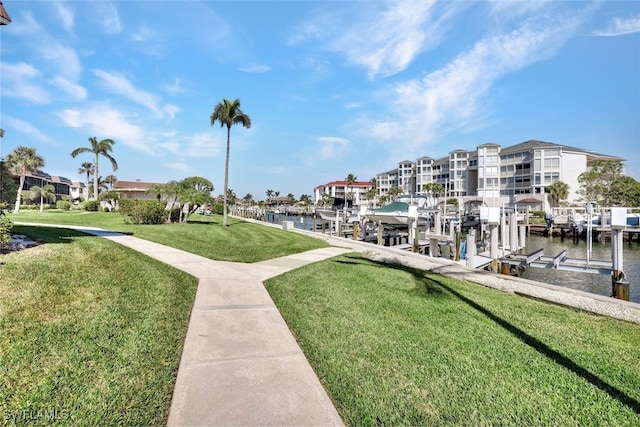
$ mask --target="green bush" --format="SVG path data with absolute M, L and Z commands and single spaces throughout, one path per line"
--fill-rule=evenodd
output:
M 545 211 L 541 210 L 540 211 L 536 210 L 532 210 L 530 213 L 533 218 L 544 218 L 545 214 Z
M 129 215 L 133 224 L 160 224 L 164 223 L 166 214 L 165 213 L 165 204 L 157 201 L 158 200 L 140 200 L 135 203 L 132 213 Z
M 65 210 L 67 211 L 71 209 L 71 204 L 69 201 L 65 200 L 60 200 L 56 202 L 56 208 L 61 210 Z
M 215 214 L 223 215 L 224 211 L 224 204 L 222 203 L 213 203 L 212 208 L 212 212 Z
M 123 199 L 119 201 L 119 213 L 125 216 L 131 216 L 133 213 L 136 205 L 137 200 L 131 199 Z
M 178 222 L 180 218 L 180 214 L 181 208 L 179 207 L 175 207 L 171 209 L 170 218 L 170 222 Z
M 91 212 L 95 212 L 99 211 L 100 205 L 99 201 L 95 200 L 90 200 L 83 202 L 82 206 L 84 210 Z
M 10 232 L 13 226 L 12 222 L 3 212 L 0 216 L 0 245 L 7 243 L 11 237 Z

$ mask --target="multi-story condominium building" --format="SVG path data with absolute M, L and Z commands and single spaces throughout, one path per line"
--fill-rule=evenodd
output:
M 41 170 L 37 170 L 26 174 L 23 191 L 29 191 L 34 186 L 42 187 L 46 185 L 52 185 L 54 188 L 55 200 L 48 200 L 45 202 L 54 202 L 60 200 L 65 196 L 69 196 L 72 198 L 84 198 L 86 191 L 85 184 L 78 182 L 73 182 L 68 178 L 60 176 L 53 176 Z M 13 176 L 13 179 L 18 186 L 19 184 L 20 176 Z
M 450 174 L 449 170 L 450 164 L 448 156 L 443 158 L 438 159 L 433 162 L 432 169 L 433 174 L 432 181 L 441 186 L 445 189 L 445 194 L 448 194 L 449 188 L 449 180 Z M 418 193 L 424 193 L 425 189 L 422 187 Z
M 315 204 L 317 205 L 324 195 L 328 195 L 334 199 L 334 205 L 347 205 L 358 206 L 367 203 L 367 191 L 373 187 L 372 183 L 368 181 L 357 181 L 350 183 L 345 180 L 333 181 L 326 184 L 320 185 L 314 188 L 314 196 Z
M 467 179 L 469 163 L 470 152 L 463 150 L 455 150 L 449 153 L 449 174 L 448 193 L 449 197 L 464 197 L 468 195 L 468 179 Z
M 433 173 L 433 167 L 435 160 L 430 157 L 425 156 L 417 159 L 416 162 L 416 191 L 420 192 L 424 190 L 426 185 L 430 184 L 435 183 Z
M 399 188 L 398 179 L 398 169 L 394 169 L 389 171 L 381 173 L 376 175 L 376 188 L 378 195 L 384 195 L 388 193 L 391 188 Z
M 398 164 L 397 174 L 398 188 L 402 189 L 404 193 L 409 193 L 413 192 L 416 187 L 416 164 L 411 161 L 405 160 Z
M 376 175 L 378 195 L 386 194 L 392 188 L 400 188 L 404 193 L 415 194 L 425 193 L 425 185 L 431 183 L 441 184 L 447 198 L 458 198 L 463 202 L 480 199 L 490 206 L 499 206 L 504 203 L 509 204 L 521 204 L 524 200 L 535 209 L 549 209 L 549 204 L 545 192 L 547 187 L 557 181 L 561 181 L 569 185 L 569 201 L 578 201 L 579 175 L 588 170 L 595 160 L 616 161 L 625 161 L 619 157 L 596 153 L 578 148 L 552 143 L 532 140 L 504 148 L 497 144 L 488 143 L 478 146 L 475 151 L 452 150 L 447 157 L 436 159 L 426 156 L 418 158 L 415 163 L 408 161 L 403 161 L 398 164 L 397 175 L 397 184 L 393 185 L 390 171 Z

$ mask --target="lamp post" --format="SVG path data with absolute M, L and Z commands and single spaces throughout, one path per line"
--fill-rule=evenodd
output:
M 8 25 L 11 21 L 11 19 L 3 6 L 2 1 L 0 1 L 0 25 Z

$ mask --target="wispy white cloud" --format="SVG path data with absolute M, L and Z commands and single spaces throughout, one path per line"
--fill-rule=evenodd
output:
M 61 25 L 68 34 L 73 34 L 74 24 L 74 12 L 71 8 L 67 2 L 62 1 L 58 1 L 53 3 Z
M 175 96 L 184 93 L 186 90 L 183 84 L 183 80 L 179 78 L 175 78 L 172 83 L 163 86 L 163 90 L 169 94 Z
M 163 112 L 171 119 L 175 118 L 176 114 L 181 111 L 181 108 L 175 105 L 171 104 L 167 104 L 163 106 Z
M 36 140 L 44 143 L 51 144 L 52 142 L 50 138 L 34 126 L 31 124 L 23 120 L 15 118 L 7 114 L 3 114 L 2 117 L 3 122 L 6 126 L 14 129 L 19 132 L 24 134 Z
M 183 155 L 190 157 L 201 158 L 203 157 L 210 158 L 220 157 L 223 152 L 223 141 L 217 136 L 210 133 L 201 133 L 190 136 L 184 145 Z
M 166 43 L 167 33 L 166 31 L 159 31 L 150 27 L 147 23 L 143 23 L 135 32 L 130 35 L 130 38 L 133 43 L 131 47 L 147 55 L 159 57 L 165 57 L 170 50 Z
M 267 72 L 271 70 L 271 69 L 272 68 L 265 64 L 255 63 L 257 64 L 252 64 L 244 67 L 240 67 L 239 70 L 242 71 L 250 73 L 263 73 Z
M 12 16 L 11 30 L 14 34 L 28 37 L 38 33 L 42 31 L 42 26 L 38 23 L 30 12 L 26 12 L 22 14 L 21 19 L 17 19 Z
M 113 2 L 104 0 L 93 2 L 89 3 L 95 10 L 94 18 L 102 28 L 105 33 L 110 34 L 117 34 L 122 33 L 123 27 L 118 10 Z
M 489 9 L 489 15 L 498 18 L 502 20 L 506 19 L 519 18 L 526 16 L 548 7 L 550 0 L 530 1 L 517 1 L 493 0 L 488 2 L 487 2 Z
M 610 21 L 606 29 L 594 32 L 594 35 L 601 36 L 617 36 L 635 33 L 640 31 L 640 15 L 636 15 L 636 16 L 625 18 L 616 17 Z
M 552 56 L 578 29 L 585 17 L 575 11 L 554 18 L 526 19 L 513 31 L 486 38 L 478 42 L 471 48 L 461 53 L 444 67 L 421 78 L 400 83 L 392 87 L 391 91 L 383 95 L 385 100 L 393 99 L 393 105 L 382 119 L 359 123 L 360 128 L 367 129 L 367 136 L 377 140 L 391 143 L 396 156 L 419 155 L 424 146 L 434 143 L 438 138 L 453 132 L 460 132 L 478 123 L 486 113 L 487 101 L 486 96 L 494 83 L 506 75 Z
M 0 74 L 2 78 L 0 81 L 3 96 L 18 98 L 37 104 L 47 104 L 51 102 L 52 97 L 49 91 L 40 83 L 42 73 L 33 66 L 25 63 L 10 63 L 0 62 Z
M 318 137 L 313 140 L 318 143 L 314 150 L 314 157 L 320 160 L 329 160 L 343 155 L 348 149 L 350 145 L 350 141 L 348 139 L 337 137 Z
M 300 43 L 307 40 L 318 40 L 329 50 L 343 55 L 352 63 L 364 67 L 370 78 L 384 77 L 396 74 L 406 69 L 419 54 L 438 45 L 443 40 L 445 24 L 461 9 L 467 7 L 463 2 L 439 3 L 433 0 L 395 0 L 384 2 L 359 2 L 354 5 L 358 9 L 339 15 L 334 11 L 326 11 L 305 22 L 298 27 L 296 32 L 290 39 L 290 43 Z
M 187 173 L 187 174 L 193 172 L 193 167 L 183 161 L 173 161 L 175 162 L 170 162 L 164 163 L 165 166 L 171 169 L 176 170 L 180 172 Z
M 156 32 L 149 27 L 146 23 L 143 23 L 138 30 L 131 35 L 131 40 L 137 42 L 145 42 L 156 35 Z
M 138 89 L 126 78 L 123 75 L 94 68 L 93 73 L 100 78 L 106 89 L 123 96 L 153 111 L 159 118 L 168 113 L 171 118 L 175 113 L 178 107 L 170 106 L 162 106 L 160 97 L 149 92 Z
M 59 42 L 53 37 L 29 14 L 24 14 L 25 19 L 18 28 L 18 32 L 24 36 L 25 44 L 23 48 L 29 59 L 29 64 L 24 63 L 19 70 L 3 74 L 3 80 L 8 77 L 13 79 L 12 88 L 7 88 L 9 92 L 34 102 L 41 104 L 50 102 L 54 97 L 61 96 L 57 93 L 62 91 L 62 97 L 70 97 L 77 100 L 86 98 L 86 90 L 80 86 L 79 81 L 83 68 L 79 56 L 74 49 Z M 56 9 L 70 20 L 74 20 L 66 5 L 56 3 Z M 44 89 L 41 80 L 42 76 L 53 76 L 45 81 L 51 83 L 51 87 Z M 73 25 L 73 23 L 65 22 L 63 18 L 63 25 Z M 36 70 L 39 75 L 35 76 L 32 70 Z M 24 69 L 28 65 L 31 70 Z M 56 94 L 51 96 L 49 92 Z
M 131 118 L 126 116 L 123 112 L 111 107 L 102 105 L 96 105 L 81 109 L 67 109 L 56 113 L 65 125 L 74 128 L 85 128 L 91 135 L 95 135 L 99 138 L 109 138 L 135 150 L 150 154 L 154 153 L 152 148 L 151 137 L 152 133 L 147 131 L 141 127 L 132 123 Z
M 87 98 L 87 92 L 85 88 L 61 76 L 57 76 L 52 79 L 52 84 L 58 88 L 61 91 L 65 93 L 72 99 L 77 101 L 79 100 L 83 100 Z

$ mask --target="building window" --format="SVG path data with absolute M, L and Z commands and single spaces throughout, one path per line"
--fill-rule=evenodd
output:
M 556 157 L 557 158 L 545 158 L 544 160 L 544 164 L 545 168 L 558 168 L 560 165 L 560 159 Z
M 547 184 L 551 184 L 555 182 L 559 181 L 559 173 L 555 172 L 551 172 L 553 173 L 545 173 L 544 176 L 544 183 Z

